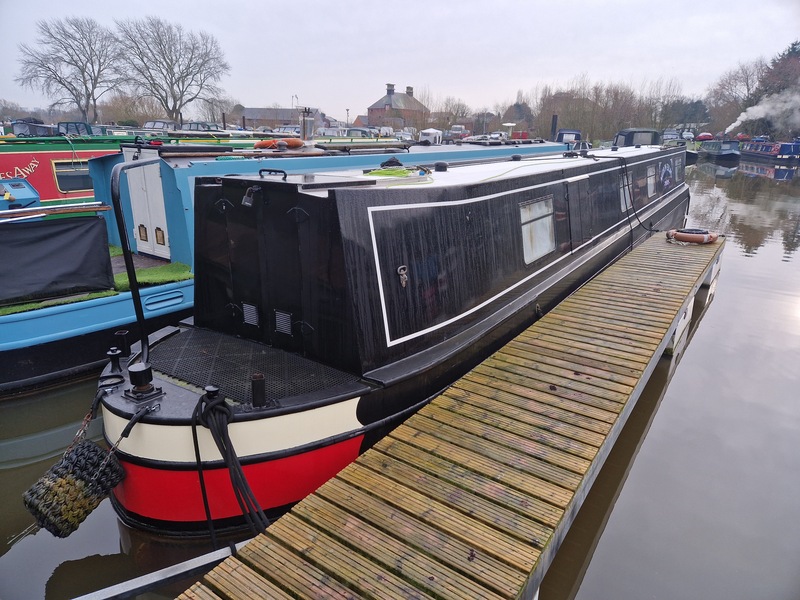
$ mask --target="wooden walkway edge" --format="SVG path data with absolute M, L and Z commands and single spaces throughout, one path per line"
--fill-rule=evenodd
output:
M 718 270 L 725 239 L 703 246 L 670 244 L 658 233 L 587 284 L 432 401 L 301 503 L 180 595 L 181 599 L 298 598 L 388 598 L 489 599 L 534 598 L 543 578 L 598 473 L 656 365 L 699 290 Z

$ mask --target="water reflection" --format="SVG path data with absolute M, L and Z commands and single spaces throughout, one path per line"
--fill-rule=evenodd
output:
M 783 261 L 790 261 L 800 245 L 800 179 L 782 175 L 775 177 L 777 172 L 796 171 L 797 167 L 769 167 L 766 163 L 754 169 L 749 166 L 754 163 L 740 163 L 738 167 L 721 167 L 713 163 L 703 162 L 692 172 L 687 174 L 687 180 L 699 190 L 704 192 L 702 209 L 694 214 L 710 228 L 725 232 L 743 251 L 746 256 L 755 256 L 761 247 L 772 240 L 779 240 L 783 248 Z
M 761 177 L 777 181 L 788 181 L 793 179 L 798 169 L 798 166 L 780 165 L 772 165 L 768 163 L 758 162 L 752 162 L 741 160 L 738 167 L 738 172 L 746 176 L 757 177 Z

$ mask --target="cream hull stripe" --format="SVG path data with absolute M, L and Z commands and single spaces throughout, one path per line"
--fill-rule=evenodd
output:
M 265 453 L 280 452 L 360 429 L 364 426 L 356 419 L 356 409 L 359 398 L 352 399 L 305 411 L 260 419 L 231 423 L 229 429 L 231 440 L 237 455 L 241 458 Z M 140 422 L 134 426 L 128 438 L 122 440 L 119 447 L 122 452 L 135 456 L 156 461 L 183 463 L 195 463 L 191 425 L 159 425 Z M 208 429 L 200 426 L 197 431 L 202 461 L 222 460 Z M 128 421 L 104 409 L 103 415 L 106 437 L 113 442 L 118 439 Z

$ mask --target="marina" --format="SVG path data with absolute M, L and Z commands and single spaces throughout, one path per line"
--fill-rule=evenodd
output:
M 675 3 L 652 28 L 652 6 L 585 2 L 496 5 L 464 3 L 455 10 L 413 0 L 402 9 L 438 26 L 393 24 L 362 0 L 332 12 L 292 3 L 163 4 L 149 13 L 144 6 L 46 3 L 8 6 L 1 47 L 9 65 L 0 110 L 0 585 L 1 600 L 429 599 L 434 600 L 798 600 L 800 543 L 800 407 L 796 399 L 800 320 L 800 86 L 796 8 L 777 2 L 758 10 L 740 0 L 720 6 Z M 468 34 L 490 22 L 529 24 L 536 33 L 484 44 Z M 347 44 L 325 44 L 334 32 L 355 31 L 366 17 L 373 30 L 396 31 L 403 43 L 377 48 L 374 35 L 349 36 Z M 633 32 L 587 53 L 568 40 L 595 40 L 602 28 Z M 759 30 L 746 44 L 720 46 L 720 39 Z
M 586 598 L 609 594 L 605 586 L 613 586 L 617 597 L 636 597 L 622 590 L 626 581 L 656 590 L 664 586 L 678 596 L 702 586 L 708 598 L 752 598 L 760 578 L 743 573 L 734 578 L 740 595 L 713 583 L 723 578 L 686 573 L 683 593 L 678 580 L 643 579 L 650 571 L 651 551 L 628 552 L 625 548 L 657 545 L 660 563 L 679 565 L 688 548 L 671 536 L 673 520 L 663 521 L 655 515 L 671 510 L 648 490 L 658 485 L 662 497 L 690 522 L 725 509 L 708 527 L 693 533 L 699 549 L 694 560 L 704 572 L 721 568 L 709 558 L 719 553 L 736 562 L 732 551 L 738 544 L 738 530 L 728 526 L 758 499 L 738 483 L 755 478 L 755 463 L 763 466 L 762 453 L 735 453 L 739 467 L 728 463 L 727 431 L 716 423 L 712 407 L 727 414 L 725 427 L 738 427 L 740 413 L 749 426 L 739 439 L 751 440 L 766 452 L 796 430 L 797 414 L 780 399 L 787 396 L 788 354 L 781 349 L 791 347 L 794 329 L 782 326 L 793 313 L 783 299 L 798 292 L 791 287 L 797 267 L 791 231 L 785 227 L 798 219 L 795 190 L 782 181 L 776 189 L 765 179 L 717 179 L 695 169 L 687 177 L 692 195 L 689 225 L 726 231 L 728 244 L 716 296 L 680 361 L 669 387 L 652 401 L 658 412 L 644 419 L 651 422 L 647 436 L 632 443 L 635 460 L 626 470 L 614 502 L 604 508 L 590 531 L 582 530 L 585 519 L 579 519 L 561 549 L 577 551 L 560 572 L 573 573 L 550 587 L 546 576 L 541 598 L 572 598 L 581 585 Z M 73 588 L 69 598 L 111 585 L 115 572 L 121 581 L 177 560 L 173 543 L 150 539 L 145 546 L 118 523 L 107 500 L 71 538 L 57 542 L 45 531 L 15 540 L 0 559 L 0 594 L 5 598 L 44 597 L 45 583 L 51 578 L 50 595 L 59 578 L 52 570 L 65 559 L 77 570 L 84 566 L 80 591 Z M 768 584 L 774 592 L 793 588 L 793 569 L 787 561 L 797 536 L 766 514 L 749 536 L 770 536 L 759 545 L 766 550 L 751 567 L 770 570 L 777 575 Z M 6 538 L 24 529 L 31 520 L 16 498 L 47 468 L 51 460 L 4 471 L 9 506 L 19 507 L 8 515 Z M 731 387 L 757 387 L 777 401 L 752 429 L 751 411 L 758 405 L 734 400 L 735 413 L 729 411 Z M 779 450 L 758 477 L 788 499 L 796 493 L 791 481 L 780 476 L 780 465 L 792 468 L 792 458 Z M 60 397 L 40 398 L 42 406 L 72 407 L 73 421 L 81 418 L 92 393 L 92 384 L 75 385 L 75 392 L 83 391 L 69 404 Z M 41 566 L 26 582 L 9 575 L 32 554 L 42 555 Z M 706 489 L 706 462 L 731 466 L 724 473 L 742 473 L 733 479 L 727 476 Z M 4 426 L 18 428 L 29 418 L 14 419 L 17 401 L 1 405 Z M 731 349 L 718 356 L 719 340 L 729 318 L 736 318 L 741 326 L 725 338 Z M 767 368 L 754 370 L 745 366 L 752 349 L 770 359 Z M 128 553 L 132 536 L 151 558 L 146 567 Z M 618 511 L 641 513 L 645 508 L 649 534 L 642 535 L 640 518 L 617 516 Z M 677 448 L 671 446 L 675 430 L 697 432 Z M 676 457 L 682 467 L 663 474 L 663 454 Z M 699 503 L 686 503 L 682 494 L 683 480 L 692 485 Z M 690 452 L 709 454 L 696 474 Z M 732 505 L 719 496 L 734 488 L 741 501 Z M 792 518 L 791 504 L 777 503 L 778 514 Z M 762 315 L 754 322 L 737 318 L 741 310 Z M 636 578 L 611 576 L 636 565 Z M 19 404 L 19 416 L 30 414 L 31 407 Z M 710 438 L 699 434 L 705 428 L 718 432 Z M 765 331 L 769 333 L 769 345 L 752 341 L 762 339 Z M 737 383 L 734 373 L 741 373 L 749 383 Z M 174 587 L 162 597 L 173 597 L 181 591 Z M 757 271 L 757 289 L 748 283 Z M 83 558 L 99 553 L 107 558 Z M 598 572 L 595 563 L 606 565 Z M 112 563 L 128 567 L 109 568 Z M 557 558 L 551 571 L 560 566 Z

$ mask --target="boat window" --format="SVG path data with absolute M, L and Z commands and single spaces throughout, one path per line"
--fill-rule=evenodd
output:
M 522 230 L 524 258 L 527 265 L 555 250 L 554 208 L 554 199 L 552 194 L 520 204 L 520 213 L 522 225 Z
M 649 198 L 653 197 L 656 193 L 656 165 L 649 165 L 647 168 L 647 194 Z
M 88 161 L 76 160 L 70 160 L 68 161 L 54 161 L 53 165 L 58 189 L 62 192 L 87 191 L 92 190 L 92 181 L 89 172 Z
M 631 188 L 630 175 L 625 171 L 624 173 L 620 173 L 619 179 L 620 191 L 620 210 L 624 213 L 632 208 L 630 188 Z

